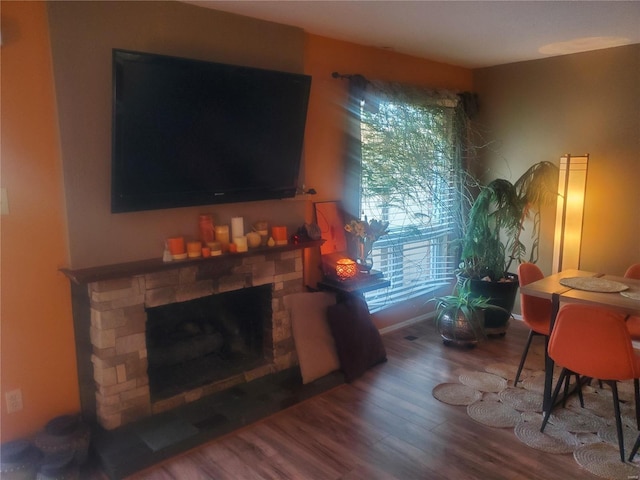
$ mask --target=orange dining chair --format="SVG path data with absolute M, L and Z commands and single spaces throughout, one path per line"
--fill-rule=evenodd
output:
M 626 325 L 632 339 L 633 340 L 640 341 L 640 316 L 634 315 L 629 315 L 626 319 Z M 630 265 L 624 275 L 625 278 L 640 279 L 640 263 Z M 632 462 L 635 455 L 640 447 L 640 434 L 639 434 L 628 460 Z M 640 430 L 640 423 L 638 427 Z
M 537 335 L 542 335 L 545 339 L 545 352 L 549 339 L 550 321 L 552 309 L 552 304 L 550 300 L 527 295 L 521 294 L 521 313 L 523 321 L 530 329 L 529 334 L 514 381 L 514 387 L 518 383 L 533 337 Z M 519 286 L 523 286 L 545 277 L 539 267 L 532 263 L 521 263 L 518 268 Z
M 640 342 L 640 316 L 634 315 L 629 315 L 626 320 L 626 324 L 632 339 Z M 626 271 L 624 275 L 625 278 L 629 278 L 636 279 L 640 280 L 640 263 L 638 263 L 630 266 Z
M 617 381 L 633 379 L 634 383 L 637 421 L 640 421 L 639 398 L 640 356 L 635 354 L 629 333 L 624 322 L 624 315 L 605 308 L 579 304 L 566 304 L 560 308 L 548 345 L 548 354 L 562 369 L 552 397 L 551 405 L 555 404 L 561 387 L 573 375 L 578 376 L 578 386 L 581 381 L 580 377 L 597 378 L 609 385 L 612 391 L 617 432 L 621 461 L 625 461 L 623 436 L 617 385 Z M 542 433 L 552 412 L 550 408 L 545 414 L 541 428 Z M 568 385 L 565 384 L 565 393 Z

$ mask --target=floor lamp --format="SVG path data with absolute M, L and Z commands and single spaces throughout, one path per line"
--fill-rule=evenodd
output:
M 584 203 L 589 155 L 573 156 L 567 153 L 560 160 L 557 203 L 553 261 L 553 274 L 568 269 L 580 269 L 580 253 L 582 234 Z

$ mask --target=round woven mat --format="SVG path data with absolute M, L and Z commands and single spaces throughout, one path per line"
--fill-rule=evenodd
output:
M 470 417 L 476 421 L 485 425 L 498 428 L 510 428 L 515 426 L 521 420 L 520 413 L 511 407 L 497 400 L 482 400 L 471 404 L 467 408 L 467 412 Z
M 566 409 L 555 409 L 550 416 L 549 422 L 558 427 L 573 433 L 595 433 L 607 425 L 601 418 L 589 413 L 588 411 L 574 411 Z
M 515 425 L 514 432 L 518 439 L 527 445 L 535 449 L 554 454 L 572 453 L 581 444 L 576 436 L 568 432 L 553 425 L 547 424 L 544 433 L 540 431 L 541 421 L 522 421 Z
M 543 371 L 541 374 L 535 371 L 535 373 L 523 380 L 522 383 L 519 383 L 524 389 L 542 394 L 544 393 L 544 385 L 545 379 Z
M 474 388 L 469 386 L 456 383 L 443 383 L 436 386 L 432 391 L 432 395 L 439 401 L 452 405 L 468 405 L 482 398 L 482 393 Z
M 484 392 L 499 392 L 507 387 L 507 381 L 503 378 L 493 374 L 482 372 L 468 372 L 470 373 L 461 374 L 459 377 L 460 382 L 466 385 L 477 389 Z
M 582 444 L 601 443 L 601 439 L 597 436 L 597 434 L 590 432 L 579 432 L 575 434 L 578 441 Z
M 580 412 L 585 409 L 589 411 L 593 414 L 605 418 L 613 418 L 614 411 L 612 397 L 598 393 L 584 393 L 584 409 L 580 405 L 578 395 L 573 395 L 566 401 L 566 408 L 576 412 Z
M 617 386 L 619 399 L 626 402 L 630 403 L 634 401 L 634 387 L 632 381 L 625 381 L 623 382 L 618 382 Z
M 485 372 L 499 376 L 507 380 L 514 380 L 517 372 L 517 366 L 512 364 L 504 363 L 493 363 L 485 367 Z M 531 374 L 531 371 L 527 369 L 523 369 L 520 378 L 523 379 L 527 377 Z
M 629 287 L 622 283 L 601 278 L 593 277 L 569 277 L 560 279 L 559 283 L 562 285 L 579 290 L 596 292 L 611 293 L 620 292 L 628 289 Z
M 636 465 L 621 462 L 618 450 L 614 447 L 605 443 L 593 443 L 579 447 L 573 452 L 574 458 L 581 467 L 593 474 L 600 477 L 613 480 L 637 478 L 640 473 L 640 468 Z
M 613 425 L 608 425 L 604 426 L 597 431 L 597 435 L 602 441 L 611 445 L 617 448 L 618 444 L 617 430 L 615 424 Z M 634 445 L 638 435 L 637 429 L 625 427 L 623 425 L 623 439 L 626 453 L 630 453 Z
M 499 393 L 499 397 L 505 404 L 509 405 L 515 409 L 521 411 L 541 412 L 543 404 L 543 395 L 537 392 L 527 390 L 519 388 L 515 388 L 509 387 Z

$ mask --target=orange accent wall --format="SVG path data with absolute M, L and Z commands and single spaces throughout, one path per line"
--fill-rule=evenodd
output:
M 79 397 L 69 283 L 57 270 L 69 264 L 63 181 L 46 2 L 1 2 L 2 46 L 0 50 L 1 72 L 1 185 L 7 189 L 10 213 L 0 218 L 1 280 L 0 319 L 1 363 L 0 400 L 0 441 L 4 442 L 33 434 L 54 416 L 79 411 Z M 422 85 L 433 88 L 472 89 L 471 71 L 382 50 L 309 35 L 305 47 L 305 72 L 313 76 L 305 152 L 305 184 L 319 191 L 307 204 L 307 220 L 312 218 L 312 201 L 339 200 L 342 194 L 343 107 L 346 96 L 347 82 L 331 78 L 331 72 L 359 73 L 373 79 L 383 79 Z M 24 410 L 8 415 L 3 394 L 17 388 L 22 389 Z M 307 259 L 307 265 L 314 265 L 318 259 Z
M 43 2 L 3 2 L 1 8 L 2 45 L 0 49 L 1 73 L 1 184 L 8 192 L 9 214 L 0 217 L 1 278 L 0 320 L 1 356 L 1 441 L 5 441 L 29 435 L 42 428 L 47 421 L 57 415 L 79 411 L 79 402 L 69 285 L 67 279 L 57 270 L 68 263 L 61 163 L 59 152 L 56 109 L 52 79 L 52 69 L 46 8 Z M 18 387 L 22 390 L 24 409 L 8 415 L 4 394 Z

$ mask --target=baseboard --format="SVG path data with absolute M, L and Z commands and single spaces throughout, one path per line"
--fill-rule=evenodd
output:
M 415 317 L 406 320 L 380 329 L 379 331 L 382 336 L 386 334 L 405 327 L 409 326 L 413 324 L 432 319 L 435 315 L 433 311 L 432 312 Z M 512 318 L 519 321 L 522 321 L 522 316 L 519 314 L 512 314 Z M 639 342 L 636 348 L 640 348 L 640 342 Z
M 415 317 L 414 317 L 401 322 L 390 325 L 379 330 L 380 334 L 383 335 L 394 331 L 423 321 L 432 319 L 435 313 L 432 312 Z

